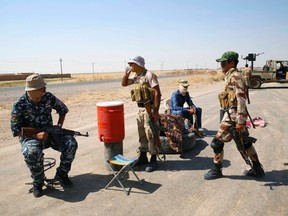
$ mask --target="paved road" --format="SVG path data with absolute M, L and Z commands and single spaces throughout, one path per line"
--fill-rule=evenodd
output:
M 227 144 L 225 148 L 224 173 L 225 177 L 214 181 L 204 181 L 203 176 L 212 165 L 212 149 L 208 146 L 218 127 L 219 119 L 219 105 L 217 99 L 218 87 L 209 92 L 195 96 L 194 101 L 203 108 L 203 125 L 206 130 L 207 136 L 203 139 L 197 141 L 196 149 L 186 153 L 186 159 L 182 159 L 176 154 L 168 155 L 167 161 L 161 163 L 158 171 L 151 173 L 146 173 L 137 169 L 138 176 L 145 181 L 144 186 L 137 184 L 133 176 L 126 182 L 126 186 L 132 186 L 130 195 L 126 196 L 117 184 L 110 190 L 103 189 L 110 178 L 103 162 L 103 143 L 98 142 L 96 124 L 87 124 L 82 126 L 91 133 L 89 138 L 81 137 L 77 138 L 80 145 L 71 173 L 72 180 L 75 184 L 74 189 L 45 190 L 45 195 L 39 199 L 35 199 L 26 193 L 29 187 L 22 182 L 31 181 L 19 150 L 19 146 L 12 139 L 6 141 L 12 144 L 0 147 L 0 215 L 7 215 L 144 215 L 197 215 L 220 215 L 245 215 L 249 216 L 262 215 L 288 215 L 288 170 L 287 123 L 288 119 L 287 110 L 287 101 L 288 89 L 286 85 L 280 88 L 270 85 L 258 90 L 251 90 L 250 96 L 251 102 L 249 109 L 252 116 L 259 116 L 267 120 L 268 124 L 265 128 L 250 129 L 251 135 L 257 138 L 256 148 L 267 173 L 265 179 L 257 180 L 243 176 L 242 173 L 247 167 L 237 150 L 233 142 Z M 123 143 L 125 156 L 132 157 L 136 155 L 135 150 L 137 146 L 135 115 L 134 108 L 127 105 L 125 112 L 126 135 Z M 51 150 L 46 150 L 45 155 L 59 159 L 59 154 Z M 55 170 L 51 169 L 45 174 L 49 177 L 53 177 Z M 84 118 L 84 122 L 92 121 Z
M 117 79 L 112 79 L 108 80 L 100 80 L 92 81 L 78 82 L 66 83 L 48 84 L 47 87 L 49 91 L 53 92 L 58 95 L 59 94 L 62 96 L 66 96 L 61 94 L 68 90 L 68 91 L 72 89 L 76 91 L 76 92 L 80 92 L 84 90 L 92 90 L 96 88 L 100 85 L 100 86 L 107 85 L 120 85 L 120 81 Z M 14 96 L 18 96 L 24 92 L 25 87 L 3 87 L 5 88 L 0 88 L 1 99 L 2 98 Z M 161 76 L 157 78 L 160 80 L 171 79 L 172 77 L 176 79 L 184 76 Z

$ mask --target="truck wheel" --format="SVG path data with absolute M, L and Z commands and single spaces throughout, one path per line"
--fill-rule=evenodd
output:
M 261 79 L 259 78 L 252 78 L 250 84 L 251 88 L 255 89 L 260 88 L 262 83 L 261 84 Z

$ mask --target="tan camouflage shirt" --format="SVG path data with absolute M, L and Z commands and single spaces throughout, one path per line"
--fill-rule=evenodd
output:
M 233 68 L 231 68 L 225 75 L 225 89 L 227 89 L 235 91 L 236 96 L 237 100 L 237 106 L 236 123 L 241 124 L 245 124 L 247 119 L 246 103 L 246 99 L 247 97 L 245 91 L 245 82 L 242 73 L 240 73 L 237 69 Z
M 251 77 L 251 69 L 247 67 L 246 66 L 243 70 L 242 68 L 243 76 L 246 77 Z

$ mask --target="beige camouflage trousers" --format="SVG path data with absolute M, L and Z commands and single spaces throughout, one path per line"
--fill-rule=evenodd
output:
M 138 132 L 140 145 L 139 150 L 142 152 L 147 152 L 149 151 L 151 155 L 157 155 L 158 153 L 156 146 L 156 144 L 154 140 L 152 131 L 149 124 L 149 117 L 145 109 L 146 108 L 139 108 L 136 119 L 137 120 Z
M 249 88 L 250 86 L 250 76 L 244 76 L 245 83 Z
M 229 117 L 227 112 L 225 112 L 225 113 L 220 124 L 218 131 L 216 135 L 217 138 L 221 141 L 225 143 L 226 142 L 230 142 L 232 139 L 233 138 L 230 132 L 231 125 L 232 125 Z M 237 112 L 235 108 L 230 108 L 232 109 L 229 109 L 230 116 L 232 121 L 235 121 L 236 117 L 236 112 Z M 241 133 L 248 136 L 250 134 L 245 126 L 241 132 Z
M 230 132 L 231 125 L 231 121 L 235 121 L 236 117 L 236 109 L 232 108 L 233 109 L 229 109 L 231 120 L 228 115 L 226 111 L 225 113 L 219 127 L 216 137 L 218 139 L 224 143 L 230 142 L 233 138 Z M 253 145 L 246 150 L 246 151 L 249 158 L 253 161 L 259 161 L 258 158 L 257 153 Z M 220 153 L 216 153 L 214 156 L 214 163 L 217 164 L 222 164 L 224 155 L 224 150 Z M 249 132 L 247 128 L 245 126 L 241 132 L 244 136 L 249 136 Z

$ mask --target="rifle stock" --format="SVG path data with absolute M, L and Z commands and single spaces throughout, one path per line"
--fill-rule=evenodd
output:
M 248 156 L 247 152 L 244 147 L 243 138 L 242 134 L 236 130 L 236 124 L 234 120 L 233 122 L 230 114 L 228 108 L 226 111 L 230 120 L 231 124 L 230 132 L 235 143 L 237 148 L 245 162 L 247 164 L 252 168 L 253 168 L 252 162 L 250 160 Z M 251 137 L 251 139 L 255 139 L 254 141 L 255 143 L 256 139 Z
M 75 136 L 83 136 L 88 137 L 89 135 L 87 131 L 85 134 L 79 133 L 81 132 L 66 129 L 57 127 L 45 127 L 40 129 L 40 128 L 27 127 L 23 127 L 22 126 L 21 131 L 22 136 L 30 136 L 34 134 L 36 134 L 40 132 L 45 132 L 49 134 L 63 134 Z
M 21 131 L 22 136 L 32 136 L 30 135 L 36 134 L 44 130 L 36 128 L 28 127 L 23 127 L 22 126 Z
M 199 130 L 198 124 L 197 121 L 197 114 L 194 114 L 195 120 L 194 118 L 193 130 L 194 128 L 193 132 L 198 136 L 201 138 L 205 137 L 203 135 Z

